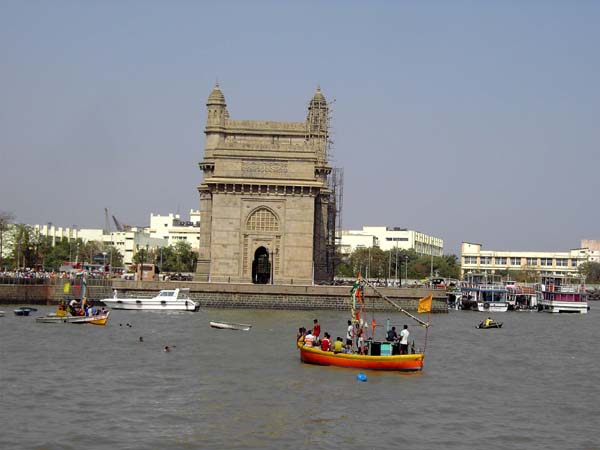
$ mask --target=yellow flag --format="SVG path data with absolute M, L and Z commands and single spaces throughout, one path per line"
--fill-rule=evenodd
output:
M 418 308 L 418 313 L 430 312 L 432 307 L 432 295 L 430 294 L 429 296 L 419 299 Z
M 65 294 L 69 293 L 70 288 L 70 284 L 71 283 L 67 282 L 65 283 L 64 283 L 63 287 L 63 291 Z

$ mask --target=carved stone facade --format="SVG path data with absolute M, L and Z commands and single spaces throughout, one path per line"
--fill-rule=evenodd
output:
M 205 176 L 199 188 L 201 224 L 199 257 L 195 279 L 199 281 L 244 283 L 305 284 L 333 279 L 332 237 L 331 216 L 335 208 L 331 201 L 332 196 L 327 182 L 331 169 L 327 160 L 327 103 L 319 88 L 310 102 L 306 122 L 286 122 L 230 120 L 224 96 L 216 84 L 207 101 L 207 118 L 204 160 L 199 165 Z

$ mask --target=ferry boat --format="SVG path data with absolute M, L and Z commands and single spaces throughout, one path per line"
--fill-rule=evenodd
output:
M 173 311 L 199 311 L 200 304 L 190 299 L 190 288 L 178 288 L 171 290 L 160 290 L 157 296 L 150 298 L 118 298 L 116 290 L 113 298 L 108 298 L 100 300 L 105 304 L 113 309 L 136 310 L 150 310 Z
M 541 311 L 556 313 L 579 313 L 584 314 L 588 312 L 587 294 L 584 285 L 566 284 L 562 284 L 562 280 L 558 278 L 552 279 L 545 279 L 539 284 L 537 289 L 538 305 L 538 310 Z
M 482 312 L 507 312 L 509 305 L 507 297 L 508 291 L 505 286 L 497 284 L 481 284 L 479 285 L 474 285 L 461 288 L 462 294 L 461 305 L 463 309 L 470 310 L 474 310 Z
M 537 309 L 537 298 L 535 286 L 521 285 L 511 282 L 506 285 L 508 292 L 507 298 L 509 305 L 509 310 L 520 311 L 533 310 Z

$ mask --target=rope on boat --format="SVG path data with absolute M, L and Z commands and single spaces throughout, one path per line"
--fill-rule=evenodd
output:
M 367 280 L 361 277 L 360 280 L 372 288 L 377 294 L 394 307 L 398 310 L 416 321 L 423 326 L 428 330 L 430 325 L 429 320 L 429 313 L 427 322 L 425 322 L 415 316 L 411 314 L 381 292 L 372 284 Z M 427 332 L 426 335 L 427 337 Z

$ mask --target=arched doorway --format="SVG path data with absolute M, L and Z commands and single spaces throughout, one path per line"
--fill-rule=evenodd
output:
M 253 283 L 258 284 L 269 284 L 271 277 L 271 262 L 269 258 L 269 253 L 265 247 L 261 246 L 255 251 L 254 258 L 252 265 L 252 279 Z

